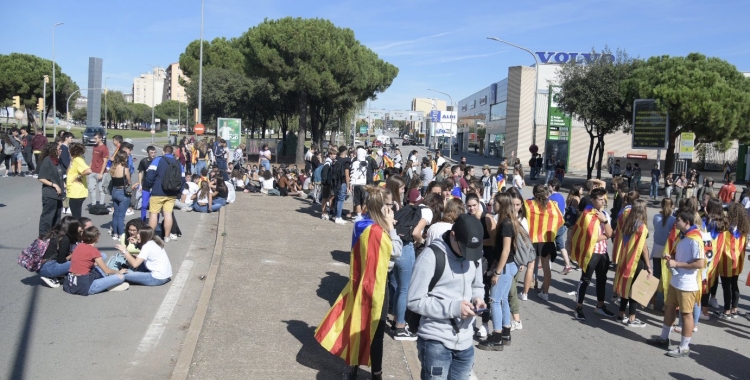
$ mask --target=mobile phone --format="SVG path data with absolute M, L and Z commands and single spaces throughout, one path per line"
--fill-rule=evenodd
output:
M 489 308 L 476 308 L 474 311 L 476 315 L 479 315 L 489 310 L 487 309 Z

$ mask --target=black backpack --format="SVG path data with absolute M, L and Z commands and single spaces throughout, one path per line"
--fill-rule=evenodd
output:
M 410 243 L 414 241 L 412 233 L 413 234 L 414 229 L 421 219 L 421 212 L 418 206 L 411 205 L 407 205 L 398 210 L 394 215 L 394 219 L 397 221 L 396 226 L 396 232 L 404 243 Z
M 578 215 L 578 210 L 571 206 L 567 206 L 564 211 L 564 225 L 569 228 L 573 226 L 576 223 Z
M 331 171 L 331 164 L 327 162 L 320 166 L 320 176 L 322 185 L 328 187 L 332 186 L 333 178 Z
M 168 166 L 165 172 L 165 176 L 162 180 L 162 189 L 166 192 L 176 192 L 181 191 L 183 187 L 182 174 L 179 162 L 173 159 L 162 157 L 167 162 Z

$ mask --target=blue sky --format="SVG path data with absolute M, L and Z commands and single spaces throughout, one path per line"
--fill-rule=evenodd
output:
M 327 18 L 339 26 L 351 28 L 359 40 L 387 61 L 399 67 L 400 73 L 390 88 L 372 103 L 372 108 L 409 109 L 412 97 L 443 97 L 425 90 L 432 88 L 451 94 L 455 102 L 505 77 L 509 66 L 530 65 L 534 62 L 529 53 L 485 39 L 496 36 L 536 51 L 588 52 L 593 47 L 624 48 L 631 56 L 682 55 L 695 51 L 727 60 L 742 71 L 750 71 L 750 22 L 750 4 L 747 0 L 703 1 L 654 0 L 566 1 L 512 2 L 477 0 L 470 2 L 461 1 L 385 0 L 369 3 L 362 1 L 275 1 L 205 0 L 205 39 L 238 36 L 263 20 L 289 16 Z M 148 64 L 165 66 L 176 61 L 189 42 L 200 37 L 200 1 L 169 0 L 155 1 L 100 1 L 82 0 L 70 2 L 42 0 L 27 6 L 5 7 L 0 32 L 4 37 L 0 53 L 20 52 L 52 58 L 52 25 L 57 22 L 66 23 L 56 28 L 56 61 L 82 87 L 86 87 L 88 56 L 104 58 L 104 77 L 109 77 L 108 88 L 131 92 L 133 78 L 149 70 Z

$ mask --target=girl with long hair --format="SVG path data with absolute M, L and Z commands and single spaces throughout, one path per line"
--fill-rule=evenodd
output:
M 195 202 L 193 204 L 193 210 L 199 212 L 206 213 L 211 211 L 212 207 L 212 203 L 213 197 L 211 189 L 209 183 L 205 181 L 200 183 L 200 188 L 197 194 Z
M 527 296 L 530 284 L 533 280 L 533 273 L 529 269 L 532 264 L 527 263 L 519 265 L 518 273 L 514 276 L 508 298 L 510 309 L 512 315 L 511 326 L 511 331 L 523 329 L 520 314 L 520 300 L 527 300 Z M 528 233 L 528 221 L 526 217 L 526 208 L 523 206 L 525 201 L 522 195 L 517 189 L 510 188 L 505 191 L 511 196 L 514 208 L 515 216 L 522 228 L 516 231 L 516 241 L 522 239 L 530 245 L 531 245 L 530 239 Z M 524 285 L 525 292 L 522 295 L 523 298 L 519 298 L 517 286 L 517 281 L 520 274 L 526 268 L 526 279 Z M 498 216 L 496 215 L 494 220 L 498 221 Z
M 723 313 L 719 312 L 719 318 L 725 320 L 738 317 L 738 304 L 740 296 L 738 282 L 739 276 L 743 271 L 747 238 L 750 233 L 750 222 L 744 207 L 738 203 L 731 203 L 727 215 L 727 221 L 729 225 L 729 229 L 726 243 L 727 247 L 724 251 L 723 256 L 720 261 L 719 269 L 724 297 Z
M 700 319 L 707 320 L 710 318 L 709 313 L 709 305 L 719 306 L 715 296 L 718 289 L 718 269 L 724 256 L 724 252 L 729 249 L 727 236 L 729 231 L 729 225 L 727 216 L 725 216 L 722 201 L 717 198 L 710 198 L 705 209 L 705 213 L 702 227 L 704 242 L 711 240 L 713 255 L 706 255 L 706 266 L 700 273 L 702 274 L 701 311 Z
M 396 174 L 388 177 L 386 181 L 386 188 L 392 196 L 393 202 L 393 212 L 398 211 L 404 204 L 406 188 L 406 183 L 404 179 L 400 175 Z
M 62 213 L 63 201 L 65 197 L 64 187 L 64 174 L 62 166 L 59 161 L 59 151 L 57 143 L 52 142 L 45 145 L 38 161 L 42 163 L 38 166 L 38 181 L 42 183 L 42 211 L 39 221 L 39 236 L 46 234 L 60 219 Z
M 659 279 L 662 277 L 661 268 L 661 262 L 669 234 L 674 226 L 676 219 L 673 215 L 673 202 L 671 198 L 663 198 L 661 202 L 661 207 L 659 212 L 654 215 L 652 224 L 654 232 L 653 245 L 650 254 L 652 261 L 653 276 Z M 654 305 L 656 296 L 656 294 L 649 304 Z M 657 287 L 657 294 L 661 293 L 661 287 Z
M 614 288 L 616 293 L 621 296 L 618 320 L 629 327 L 637 328 L 646 327 L 645 323 L 636 318 L 637 302 L 632 299 L 632 284 L 644 268 L 651 276 L 653 272 L 651 266 L 648 247 L 646 241 L 648 236 L 647 219 L 647 201 L 638 199 L 632 203 L 631 210 L 620 226 L 621 233 L 623 237 L 623 247 L 620 253 L 620 262 L 615 273 Z M 627 309 L 628 315 L 624 315 Z
M 69 148 L 69 152 L 71 157 L 71 164 L 67 171 L 66 186 L 66 192 L 69 200 L 70 210 L 73 217 L 80 219 L 83 203 L 88 196 L 87 176 L 92 173 L 91 168 L 84 162 L 84 156 L 86 149 L 84 145 L 80 143 L 72 143 Z
M 49 244 L 42 258 L 43 262 L 38 272 L 44 283 L 53 288 L 59 287 L 62 278 L 69 272 L 70 266 L 70 257 L 73 246 L 79 241 L 81 225 L 78 220 L 70 216 L 66 216 L 43 237 L 44 240 L 49 239 Z
M 129 285 L 124 283 L 124 279 L 123 274 L 127 272 L 127 269 L 115 270 L 111 269 L 105 264 L 106 256 L 96 248 L 100 235 L 99 231 L 96 227 L 92 226 L 85 228 L 81 234 L 81 243 L 77 245 L 70 257 L 71 262 L 69 271 L 63 283 L 63 290 L 68 293 L 85 296 L 96 294 L 106 291 L 119 291 L 128 289 Z
M 383 339 L 385 332 L 388 309 L 387 277 L 389 268 L 393 259 L 401 255 L 402 243 L 395 229 L 393 212 L 391 206 L 393 200 L 389 190 L 368 185 L 364 188 L 367 195 L 365 202 L 365 213 L 360 221 L 355 222 L 353 233 L 351 255 L 351 266 L 360 270 L 351 270 L 349 281 L 315 332 L 315 339 L 328 351 L 344 359 L 347 365 L 353 366 L 347 378 L 351 380 L 357 379 L 360 364 L 371 366 L 373 380 L 382 380 Z M 350 352 L 358 352 L 360 355 L 351 355 Z
M 194 153 L 195 159 L 194 157 L 195 163 L 195 173 L 201 174 L 203 169 L 207 168 L 207 161 L 208 157 L 207 152 L 206 142 L 202 140 L 197 143 L 197 147 Z
M 549 298 L 548 293 L 551 282 L 551 276 L 550 261 L 554 261 L 556 254 L 556 247 L 554 241 L 556 236 L 556 232 L 563 223 L 563 217 L 559 208 L 548 200 L 548 194 L 544 184 L 536 184 L 533 189 L 533 199 L 527 200 L 526 205 L 529 222 L 529 235 L 538 257 L 541 257 L 544 278 L 541 292 L 537 295 L 546 302 Z
M 128 169 L 128 157 L 127 153 L 123 151 L 119 151 L 115 155 L 113 163 L 109 172 L 111 176 L 111 194 L 113 202 L 112 227 L 113 231 L 112 236 L 113 240 L 120 241 L 120 236 L 125 234 L 124 225 L 125 215 L 130 203 L 130 196 L 125 193 L 130 185 L 130 173 Z
M 128 221 L 125 226 L 125 232 L 120 238 L 120 244 L 126 248 L 131 255 L 136 256 L 140 253 L 140 244 L 138 238 L 140 229 L 141 229 L 146 225 L 140 218 L 135 218 Z
M 139 229 L 137 240 L 140 246 L 140 252 L 137 256 L 133 256 L 125 246 L 118 244 L 116 247 L 125 257 L 128 263 L 133 269 L 129 269 L 124 275 L 124 278 L 128 283 L 147 286 L 159 286 L 165 284 L 171 280 L 172 272 L 171 264 L 168 256 L 164 248 L 164 242 L 155 233 L 152 227 L 146 225 Z
M 459 199 L 452 198 L 445 201 L 444 210 L 438 221 L 434 223 L 428 228 L 427 235 L 425 239 L 425 246 L 429 246 L 435 239 L 440 239 L 443 234 L 451 229 L 454 222 L 458 217 L 460 215 L 466 213 L 466 210 L 463 202 Z
M 567 228 L 565 245 L 567 252 L 571 252 L 572 246 L 572 227 L 580 213 L 578 207 L 581 201 L 583 194 L 583 187 L 579 185 L 573 185 L 566 199 L 566 209 L 564 213 Z M 566 274 L 573 270 L 580 270 L 580 266 L 576 266 L 569 269 L 564 267 L 562 274 Z M 567 220 L 571 220 L 571 224 L 568 224 Z M 569 212 L 572 217 L 567 216 Z M 577 264 L 571 260 L 571 263 Z

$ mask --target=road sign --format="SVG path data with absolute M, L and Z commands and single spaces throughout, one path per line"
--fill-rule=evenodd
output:
M 679 158 L 682 159 L 693 159 L 694 147 L 695 134 L 690 132 L 681 133 L 680 137 Z
M 667 147 L 669 126 L 668 121 L 668 113 L 659 110 L 655 100 L 651 99 L 635 99 L 633 109 L 632 142 L 632 149 L 664 149 Z
M 438 110 L 431 110 L 430 113 L 431 122 L 436 123 L 434 122 L 439 122 L 441 118 L 440 111 Z
M 179 133 L 180 129 L 179 124 L 177 119 L 167 119 L 168 131 L 168 132 L 173 133 Z
M 198 135 L 203 135 L 205 132 L 205 126 L 202 124 L 196 124 L 193 128 L 194 132 Z

